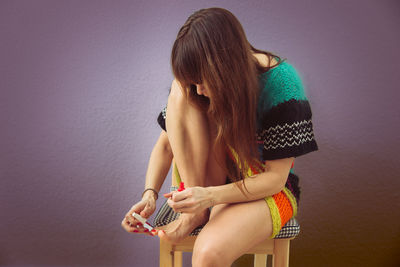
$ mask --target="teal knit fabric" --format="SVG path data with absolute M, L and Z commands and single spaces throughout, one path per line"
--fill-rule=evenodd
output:
M 259 76 L 260 80 L 260 89 L 261 87 L 260 99 L 258 107 L 258 111 L 261 113 L 269 111 L 272 107 L 291 99 L 302 100 L 307 100 L 304 90 L 303 84 L 301 79 L 297 71 L 291 64 L 286 61 L 283 61 L 277 66 L 264 73 Z

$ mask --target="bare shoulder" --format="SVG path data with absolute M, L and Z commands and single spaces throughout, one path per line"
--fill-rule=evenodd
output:
M 174 79 L 171 85 L 171 88 L 170 93 L 168 99 L 168 101 L 171 101 L 175 103 L 176 104 L 183 105 L 186 101 L 186 97 L 184 93 L 184 90 L 178 80 Z
M 269 65 L 269 57 L 267 55 L 260 53 L 255 53 L 252 55 L 254 55 L 260 64 L 264 67 L 268 67 Z M 274 66 L 278 63 L 274 58 L 272 58 L 271 63 L 271 67 Z
M 187 100 L 183 90 L 184 90 L 179 82 L 175 79 L 174 79 L 171 85 L 171 89 L 168 98 L 167 110 L 169 110 L 173 109 L 178 111 L 182 113 L 187 105 Z
M 175 79 L 172 81 L 170 95 L 171 96 L 175 98 L 183 98 L 184 96 L 183 89 L 180 83 Z

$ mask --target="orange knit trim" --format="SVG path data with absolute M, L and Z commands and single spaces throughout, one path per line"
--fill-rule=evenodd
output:
M 281 227 L 283 227 L 290 219 L 293 215 L 293 210 L 290 202 L 286 195 L 283 191 L 273 195 L 272 197 L 273 197 L 278 208 L 281 219 Z

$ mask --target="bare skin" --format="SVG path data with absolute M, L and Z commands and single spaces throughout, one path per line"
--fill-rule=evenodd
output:
M 149 161 L 148 168 L 146 174 L 146 181 L 145 188 L 153 188 L 158 192 L 160 189 L 170 168 L 173 156 L 168 139 L 168 137 L 165 131 L 162 131 L 152 151 Z M 155 192 L 148 189 L 143 195 L 141 201 L 135 203 L 127 213 L 121 223 L 122 228 L 129 233 L 144 233 L 150 235 L 155 235 L 156 231 L 148 232 L 139 221 L 135 219 L 132 215 L 133 212 L 139 214 L 144 218 L 150 217 L 156 209 L 156 202 L 157 196 Z
M 244 254 L 247 250 L 261 242 L 267 238 L 272 234 L 272 221 L 269 209 L 264 199 L 250 202 L 237 203 L 233 204 L 223 204 L 217 205 L 212 209 L 209 221 L 201 231 L 196 240 L 193 251 L 192 262 L 192 266 L 196 267 L 201 266 L 230 266 L 239 257 Z
M 171 90 L 168 101 L 168 109 L 166 125 L 169 140 L 177 166 L 183 181 L 187 187 L 218 185 L 225 184 L 226 179 L 226 175 L 222 168 L 217 162 L 224 163 L 225 156 L 223 146 L 218 146 L 214 147 L 215 132 L 215 128 L 210 122 L 206 115 L 202 113 L 186 101 L 179 83 L 175 79 L 171 86 Z M 178 219 L 163 227 L 158 228 L 158 233 L 159 237 L 174 243 L 178 242 L 185 237 L 198 226 L 204 224 L 208 221 L 209 213 L 209 209 L 203 209 L 196 213 L 182 213 Z

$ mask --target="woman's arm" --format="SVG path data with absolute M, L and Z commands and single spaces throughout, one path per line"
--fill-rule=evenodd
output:
M 212 205 L 228 203 L 246 202 L 256 200 L 279 193 L 284 188 L 294 157 L 281 159 L 268 161 L 265 162 L 266 168 L 264 172 L 246 179 L 245 182 L 246 189 L 243 188 L 242 181 L 219 186 L 214 186 L 206 188 L 210 193 L 210 197 Z M 237 185 L 239 183 L 245 191 L 245 196 L 240 190 Z
M 145 188 L 151 188 L 159 192 L 160 189 L 166 177 L 172 162 L 172 154 L 167 135 L 165 131 L 162 131 L 152 151 L 149 161 L 146 174 Z M 154 235 L 147 231 L 143 226 L 138 224 L 138 220 L 132 216 L 133 212 L 140 214 L 142 217 L 147 218 L 153 214 L 156 208 L 156 193 L 151 190 L 147 190 L 143 195 L 142 200 L 134 204 L 126 214 L 120 225 L 128 232 L 137 233 L 145 233 L 150 235 Z
M 173 156 L 171 148 L 169 142 L 167 134 L 165 131 L 162 131 L 152 151 L 149 161 L 146 174 L 145 188 L 154 188 L 158 193 L 167 175 L 170 168 Z M 155 198 L 155 193 L 151 190 L 145 191 L 144 197 L 152 195 Z
M 244 189 L 245 194 L 243 194 L 236 184 L 238 183 L 241 187 L 242 181 L 223 185 L 206 187 L 196 187 L 188 188 L 181 192 L 172 192 L 164 195 L 165 197 L 170 198 L 168 201 L 170 206 L 177 212 L 184 212 L 193 213 L 200 209 L 202 209 L 219 204 L 230 203 L 247 202 L 264 198 L 265 197 L 273 195 L 279 192 L 284 188 L 294 157 L 288 158 L 266 161 L 265 164 L 265 172 L 245 179 L 246 190 Z

